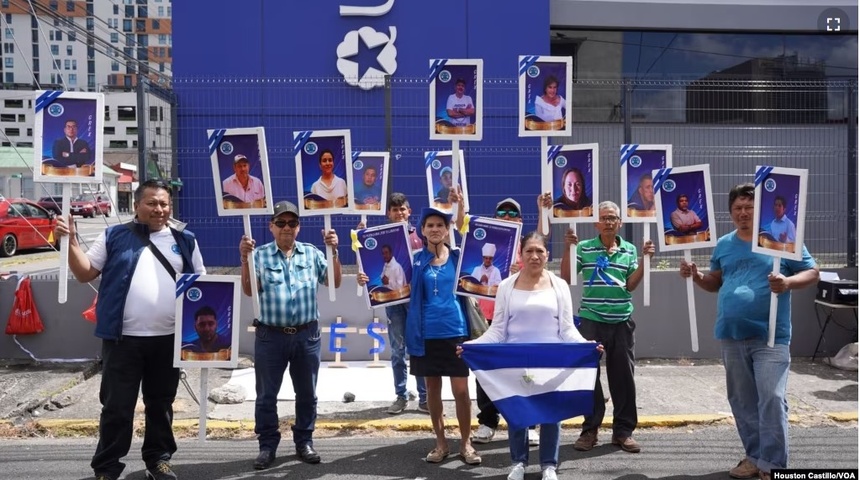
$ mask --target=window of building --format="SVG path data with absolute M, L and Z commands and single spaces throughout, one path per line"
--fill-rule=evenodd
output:
M 9 6 L 9 0 L 2 0 L 2 2 L 0 2 L 0 6 L 5 7 L 3 8 L 8 8 Z
M 73 55 L 73 46 L 71 45 L 67 45 L 66 52 L 67 50 L 67 56 L 69 56 Z
M 95 89 L 95 75 L 93 74 L 88 74 L 87 87 L 89 90 Z
M 50 9 L 53 11 L 57 11 L 59 7 L 58 6 L 58 0 L 50 0 L 49 3 Z
M 14 29 L 9 27 L 8 27 L 6 28 L 5 29 L 5 38 L 10 40 L 14 39 Z
M 19 136 L 20 134 L 20 129 L 18 128 L 13 128 L 9 127 L 11 128 L 5 128 L 4 133 L 8 136 Z
M 18 116 L 17 120 L 22 123 L 26 121 L 26 116 L 23 114 L 18 114 Z
M 172 8 L 173 7 L 169 6 L 167 8 L 167 17 L 172 17 Z
M 26 136 L 31 137 L 32 137 L 33 133 L 33 129 L 31 128 L 27 128 L 26 131 Z
M 31 142 L 17 142 L 16 145 L 18 147 L 27 148 L 31 148 L 33 147 L 33 143 Z
M 71 62 L 69 59 L 65 59 L 64 62 L 64 68 L 65 70 L 69 70 L 71 67 Z
M 113 43 L 118 43 L 119 40 L 118 33 L 114 32 L 115 33 L 110 33 L 110 42 Z
M 87 17 L 86 20 L 86 26 L 88 30 L 92 31 L 94 28 L 94 19 L 91 17 Z
M 112 135 L 115 134 L 115 127 L 111 126 L 105 126 L 103 132 L 104 134 L 108 134 Z
M 56 35 L 55 36 L 57 41 L 62 41 L 62 31 L 56 31 Z
M 165 34 L 159 34 L 158 37 L 158 44 L 161 45 L 166 45 L 167 43 L 167 35 Z
M 136 106 L 118 106 L 118 113 L 117 118 L 121 121 L 136 121 Z
M 39 70 L 39 59 L 34 57 L 33 59 L 33 63 L 32 64 L 34 72 L 38 72 Z
M 119 70 L 119 63 L 115 61 L 112 61 L 111 64 L 111 71 L 118 72 Z
M 123 32 L 131 32 L 132 30 L 132 20 L 128 19 L 124 19 L 123 22 Z
M 149 120 L 150 122 L 157 121 L 158 119 L 158 107 L 156 106 L 150 106 L 149 109 Z
M 152 22 L 152 27 L 155 31 L 156 30 L 160 29 L 160 21 L 156 19 L 153 19 Z
M 15 122 L 15 114 L 0 114 L 0 122 Z
M 66 11 L 69 12 L 74 12 L 75 10 L 75 6 L 74 1 L 70 0 L 67 0 L 66 3 Z
M 146 21 L 141 19 L 135 21 L 135 28 L 137 32 L 142 32 L 146 30 Z
M 159 72 L 165 72 L 165 64 L 163 63 L 159 63 Z
M 125 6 L 124 11 L 125 17 L 129 18 L 134 17 L 134 7 L 132 6 Z
M 5 68 L 13 68 L 14 66 L 14 57 L 5 57 L 4 60 L 4 64 Z
M 12 22 L 12 17 L 11 13 L 6 13 L 8 14 L 5 14 L 7 24 Z M 6 7 L 8 7 L 8 0 L 4 0 L 3 2 L 3 6 Z
M 50 47 L 52 55 L 59 55 L 59 46 L 57 45 L 51 45 Z
M 161 135 L 162 131 L 162 128 L 160 127 L 156 127 L 155 130 L 155 134 L 157 135 Z
M 140 46 L 148 46 L 148 41 L 149 35 L 144 34 L 141 34 L 137 35 L 137 45 Z
M 137 127 L 126 127 L 126 135 L 136 135 L 138 134 L 138 130 Z
M 145 18 L 148 17 L 148 10 L 146 6 L 141 6 L 137 8 L 138 15 L 137 16 L 141 18 Z
M 108 148 L 128 148 L 128 142 L 125 140 L 111 140 L 110 139 Z
M 14 54 L 14 43 L 4 43 L 3 47 L 4 49 L 4 53 L 9 54 Z
M 119 13 L 119 5 L 114 4 L 113 7 L 113 13 L 114 15 L 118 15 Z
M 123 0 L 123 3 L 126 5 L 131 5 L 133 4 L 133 0 Z
M 14 83 L 14 76 L 13 72 L 6 72 L 4 78 L 5 83 Z
M 68 31 L 70 32 L 67 32 L 67 36 L 68 40 L 73 42 L 76 41 L 76 33 L 72 31 Z
M 162 6 L 158 6 L 157 8 L 157 12 L 159 17 L 164 17 L 164 7 Z
M 60 60 L 56 59 L 55 59 L 53 63 L 54 65 L 54 69 L 57 70 L 61 70 L 62 66 Z
M 7 99 L 5 100 L 4 101 L 4 107 L 7 108 L 23 108 L 23 100 L 17 99 Z
M 68 76 L 68 82 L 70 86 L 76 86 L 77 84 L 77 74 L 70 73 Z
M 55 39 L 55 31 L 51 30 L 50 32 L 49 30 L 49 39 L 50 41 L 54 41 Z
M 75 70 L 77 69 L 77 61 L 76 59 L 72 59 L 72 69 Z

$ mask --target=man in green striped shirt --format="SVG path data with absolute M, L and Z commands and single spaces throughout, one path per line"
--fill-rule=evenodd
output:
M 617 231 L 621 228 L 620 209 L 614 202 L 605 201 L 598 204 L 599 220 L 595 225 L 599 233 L 598 237 L 580 242 L 572 230 L 568 230 L 565 239 L 566 246 L 562 260 L 561 269 L 562 277 L 570 283 L 570 244 L 577 244 L 577 271 L 582 273 L 583 287 L 579 314 L 581 322 L 578 328 L 585 338 L 604 344 L 607 374 L 613 406 L 613 426 L 612 443 L 627 452 L 636 453 L 640 451 L 640 446 L 631 436 L 638 423 L 634 377 L 634 331 L 632 293 L 642 280 L 644 271 L 640 264 L 636 247 L 619 236 Z M 575 450 L 590 451 L 597 443 L 597 430 L 605 416 L 605 403 L 599 375 L 594 392 L 594 414 L 585 417 L 580 438 L 574 444 Z M 642 252 L 651 256 L 656 250 L 651 240 L 644 242 Z

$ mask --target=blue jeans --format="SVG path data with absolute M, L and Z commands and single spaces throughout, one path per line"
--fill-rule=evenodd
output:
M 395 392 L 398 398 L 407 399 L 407 382 L 408 374 L 406 361 L 407 357 L 404 338 L 405 334 L 405 326 L 408 309 L 407 304 L 399 304 L 384 308 L 389 321 L 388 330 L 388 334 L 391 352 L 391 363 L 393 372 Z M 416 379 L 419 399 L 419 403 L 426 403 L 427 399 L 426 388 L 423 377 L 415 377 Z
M 788 405 L 786 399 L 787 380 L 791 359 L 788 345 L 775 344 L 773 348 L 768 347 L 766 339 L 749 339 L 745 340 L 722 340 L 722 355 L 725 368 L 728 399 L 746 455 L 761 471 L 769 472 L 775 468 L 786 468 L 788 463 Z
M 276 451 L 281 438 L 280 432 L 278 428 L 277 395 L 281 387 L 285 371 L 289 366 L 289 372 L 295 394 L 295 421 L 292 427 L 293 439 L 297 448 L 313 444 L 312 438 L 317 414 L 317 397 L 315 392 L 320 364 L 321 345 L 319 325 L 315 322 L 311 327 L 291 335 L 278 330 L 264 327 L 257 327 L 255 334 L 255 374 L 256 386 L 255 419 L 255 432 L 258 436 L 260 450 Z
M 541 468 L 543 469 L 549 466 L 557 467 L 560 441 L 560 423 L 554 423 L 550 424 L 541 424 L 540 432 L 539 455 Z M 509 430 L 509 447 L 513 464 L 520 463 L 528 466 L 529 448 L 527 434 L 528 428 Z

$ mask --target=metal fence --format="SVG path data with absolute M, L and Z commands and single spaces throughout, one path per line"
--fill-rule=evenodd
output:
M 725 234 L 733 228 L 728 213 L 727 192 L 734 184 L 752 180 L 756 164 L 810 169 L 805 243 L 821 264 L 829 266 L 856 266 L 857 254 L 857 81 L 612 81 L 580 80 L 572 85 L 573 135 L 568 138 L 553 137 L 551 143 L 598 143 L 600 147 L 600 200 L 622 201 L 618 161 L 620 144 L 673 144 L 673 166 L 710 163 L 718 234 Z M 450 142 L 429 141 L 427 84 L 424 78 L 392 78 L 384 89 L 363 92 L 336 78 L 174 78 L 177 96 L 178 170 L 184 185 L 179 195 L 181 216 L 199 236 L 209 265 L 237 265 L 236 247 L 241 230 L 241 217 L 217 218 L 209 158 L 205 145 L 206 129 L 265 126 L 274 198 L 298 199 L 291 145 L 293 131 L 350 128 L 353 150 L 386 150 L 392 152 L 391 189 L 408 194 L 414 213 L 429 203 L 422 156 L 425 151 L 450 149 Z M 540 189 L 539 139 L 517 137 L 518 86 L 516 78 L 484 79 L 484 139 L 480 142 L 463 142 L 472 214 L 489 215 L 498 200 L 510 196 L 519 200 L 524 210 L 525 232 L 536 227 L 538 213 L 535 200 Z M 303 218 L 302 240 L 318 243 L 322 217 Z M 333 223 L 346 246 L 347 231 L 358 223 L 357 215 L 334 216 Z M 271 239 L 265 218 L 252 218 L 253 235 L 261 241 Z M 562 252 L 560 226 L 555 226 L 552 250 L 557 258 Z M 623 235 L 631 239 L 641 238 L 642 225 L 626 226 Z M 657 266 L 662 259 L 674 263 L 681 255 L 658 253 Z M 345 263 L 354 263 L 354 256 L 343 246 L 340 252 Z M 590 225 L 580 226 L 580 237 L 593 233 Z M 700 257 L 710 256 L 710 251 L 698 250 Z

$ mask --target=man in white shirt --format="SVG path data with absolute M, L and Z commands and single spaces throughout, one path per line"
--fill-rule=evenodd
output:
M 482 285 L 491 286 L 498 285 L 502 281 L 499 269 L 493 265 L 493 259 L 496 252 L 496 246 L 491 243 L 486 243 L 482 249 L 483 263 L 480 265 L 474 268 L 471 275 L 480 281 Z
M 394 257 L 391 246 L 387 245 L 383 245 L 381 250 L 384 262 L 385 262 L 381 278 L 382 284 L 391 290 L 398 290 L 404 287 L 406 283 L 404 270 Z
M 473 101 L 471 97 L 465 94 L 465 80 L 457 78 L 455 85 L 455 93 L 450 95 L 447 100 L 446 109 L 452 125 L 457 126 L 467 126 L 471 124 L 471 116 L 475 114 L 475 109 Z
M 250 165 L 246 156 L 242 154 L 238 154 L 234 157 L 233 166 L 234 174 L 229 177 L 222 182 L 222 189 L 224 194 L 228 194 L 233 196 L 243 203 L 250 203 L 259 200 L 265 200 L 265 190 L 261 180 L 249 174 L 250 170 Z

